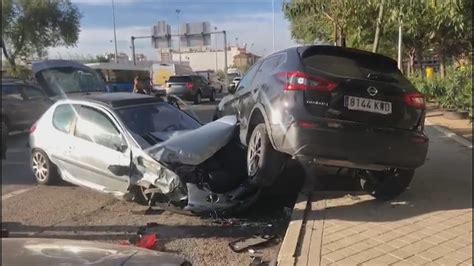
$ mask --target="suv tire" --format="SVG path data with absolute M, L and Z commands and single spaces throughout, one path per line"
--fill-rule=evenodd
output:
M 51 162 L 46 154 L 43 151 L 37 150 L 32 151 L 31 164 L 32 170 L 38 184 L 43 185 L 50 185 L 58 183 L 60 178 L 56 165 Z
M 256 126 L 253 130 L 249 141 L 247 153 L 247 169 L 248 175 L 252 183 L 263 186 L 269 186 L 273 184 L 283 168 L 285 155 L 275 150 L 269 140 L 266 128 L 264 122 Z
M 408 170 L 404 169 L 393 169 L 389 171 L 367 171 L 364 173 L 364 177 L 360 179 L 360 184 L 362 189 L 367 193 L 373 196 L 377 199 L 385 200 L 389 200 L 393 199 L 398 196 L 405 191 L 408 187 L 414 175 L 415 170 L 411 169 Z

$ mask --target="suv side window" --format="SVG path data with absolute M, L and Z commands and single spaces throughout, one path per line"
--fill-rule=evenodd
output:
M 76 112 L 77 112 L 75 107 L 69 104 L 65 104 L 57 106 L 53 114 L 53 120 L 52 118 L 53 126 L 58 130 L 66 133 L 70 133 L 71 127 L 73 123 L 76 118 Z
M 275 68 L 278 64 L 280 60 L 280 56 L 276 55 L 269 58 L 264 61 L 261 68 L 260 68 L 259 72 L 262 72 L 267 73 L 275 69 Z
M 98 144 L 112 149 L 117 150 L 124 142 L 122 137 L 120 133 L 112 122 L 104 113 L 100 111 L 90 107 L 82 106 L 80 110 L 78 119 L 76 125 L 75 132 L 75 136 Z
M 236 88 L 236 92 L 242 90 L 251 86 L 253 78 L 255 75 L 258 69 L 259 69 L 260 63 L 256 63 L 258 64 L 254 64 L 243 77 L 240 81 L 237 90 Z

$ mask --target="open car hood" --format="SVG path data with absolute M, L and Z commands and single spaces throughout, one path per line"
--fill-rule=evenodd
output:
M 236 116 L 226 116 L 196 129 L 185 132 L 172 137 L 165 141 L 155 145 L 145 150 L 149 155 L 159 162 L 170 163 L 177 163 L 185 165 L 199 165 L 212 156 L 230 142 L 235 133 L 237 122 Z

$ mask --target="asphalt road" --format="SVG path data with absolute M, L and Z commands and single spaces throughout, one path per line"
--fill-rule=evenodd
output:
M 251 259 L 248 253 L 234 253 L 227 247 L 230 241 L 260 233 L 276 234 L 276 239 L 259 248 L 259 256 L 268 261 L 276 256 L 281 238 L 284 234 L 288 220 L 288 209 L 271 198 L 261 200 L 247 212 L 236 217 L 235 223 L 220 224 L 214 219 L 206 219 L 163 211 L 144 215 L 145 207 L 132 203 L 119 201 L 109 196 L 68 184 L 47 187 L 35 185 L 34 179 L 29 169 L 28 157 L 26 145 L 27 134 L 19 134 L 9 138 L 8 160 L 2 161 L 2 228 L 7 228 L 13 236 L 27 236 L 82 239 L 115 242 L 127 239 L 136 233 L 139 227 L 153 221 L 158 226 L 148 229 L 158 234 L 159 245 L 162 250 L 177 253 L 187 258 L 197 265 L 209 264 L 214 265 L 248 265 Z M 454 208 L 472 207 L 472 151 L 428 126 L 426 131 L 430 138 L 430 148 L 426 164 L 418 170 L 410 190 L 400 198 L 424 201 L 429 207 L 426 212 L 447 210 Z M 324 174 L 324 188 L 328 190 L 355 190 L 354 184 L 347 179 Z M 216 104 L 204 103 L 200 106 L 190 106 L 203 122 L 210 122 Z

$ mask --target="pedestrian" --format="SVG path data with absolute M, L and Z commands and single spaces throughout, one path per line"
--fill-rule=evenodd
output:
M 135 76 L 134 81 L 133 93 L 146 94 L 147 94 L 143 87 L 141 82 L 138 76 Z

